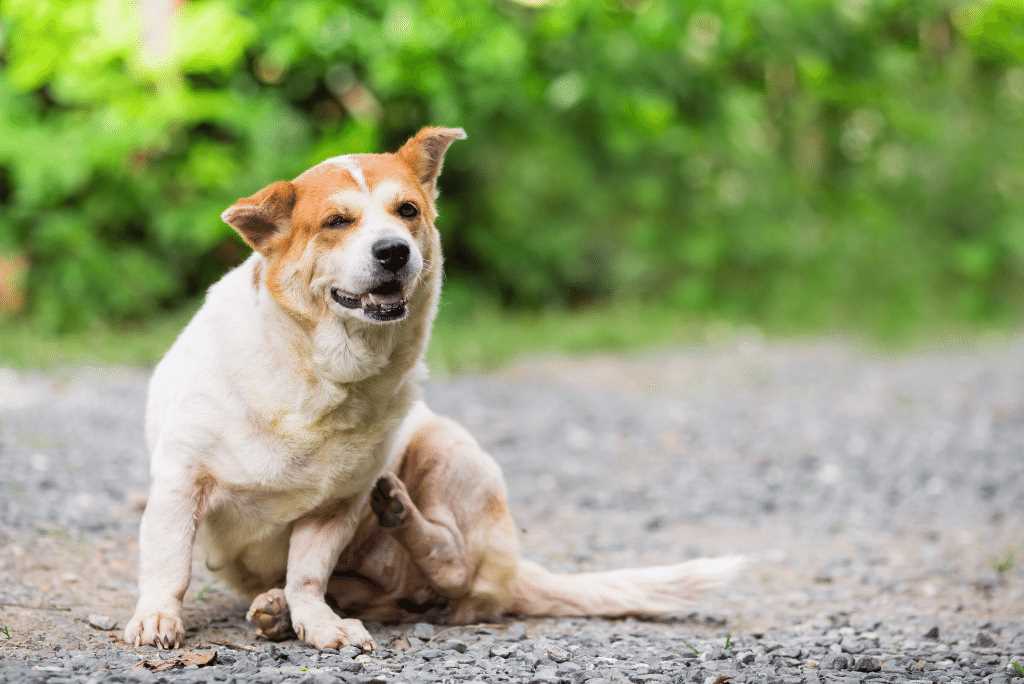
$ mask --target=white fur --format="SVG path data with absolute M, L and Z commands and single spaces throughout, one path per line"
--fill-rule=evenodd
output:
M 329 158 L 322 163 L 330 164 L 342 167 L 350 174 L 355 181 L 362 192 L 369 193 L 369 189 L 367 185 L 363 171 L 357 159 L 352 155 L 342 155 Z

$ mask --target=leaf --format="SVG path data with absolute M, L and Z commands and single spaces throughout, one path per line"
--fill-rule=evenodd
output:
M 175 657 L 164 659 L 160 658 L 140 661 L 134 669 L 143 669 L 158 672 L 194 665 L 200 667 L 215 664 L 217 659 L 217 650 L 205 652 L 201 651 L 187 651 Z

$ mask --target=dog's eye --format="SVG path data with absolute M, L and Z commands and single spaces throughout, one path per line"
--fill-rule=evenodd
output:
M 353 223 L 353 219 L 340 215 L 332 215 L 324 221 L 323 226 L 329 228 L 341 228 L 349 225 Z
M 403 202 L 398 208 L 398 214 L 402 217 L 407 219 L 416 217 L 419 213 L 419 210 L 416 205 L 410 202 Z

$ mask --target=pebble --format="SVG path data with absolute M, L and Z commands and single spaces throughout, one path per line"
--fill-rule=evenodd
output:
M 443 642 L 443 647 L 447 650 L 452 650 L 461 653 L 466 653 L 468 649 L 467 644 L 463 641 L 455 639 L 450 639 Z
M 846 670 L 849 666 L 849 660 L 847 656 L 840 654 L 830 654 L 825 656 L 821 662 L 821 669 L 834 670 Z
M 984 631 L 979 631 L 972 644 L 973 646 L 986 648 L 987 647 L 995 647 L 997 643 L 990 634 Z
M 93 627 L 100 630 L 114 630 L 117 626 L 117 621 L 107 615 L 99 614 L 92 614 L 88 616 L 88 623 Z
M 855 670 L 868 673 L 881 671 L 881 663 L 878 658 L 870 656 L 862 656 L 857 658 L 854 667 Z
M 545 666 L 537 669 L 530 681 L 542 684 L 554 683 L 560 681 L 555 667 L 551 666 Z
M 416 623 L 411 631 L 412 635 L 419 639 L 426 641 L 428 641 L 435 635 L 435 629 L 433 625 L 426 623 Z
M 510 625 L 505 633 L 505 639 L 512 641 L 518 641 L 526 638 L 527 632 L 526 624 L 519 622 Z
M 567 661 L 571 658 L 571 654 L 566 649 L 556 646 L 551 646 L 546 649 L 546 656 L 556 663 L 563 663 Z
M 514 646 L 508 646 L 506 645 L 498 644 L 490 647 L 490 654 L 492 657 L 503 658 L 509 658 L 516 650 Z

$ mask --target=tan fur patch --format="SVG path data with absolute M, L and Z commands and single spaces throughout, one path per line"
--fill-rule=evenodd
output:
M 262 262 L 257 262 L 253 269 L 252 278 L 252 282 L 254 289 L 258 292 L 260 288 L 262 271 Z

